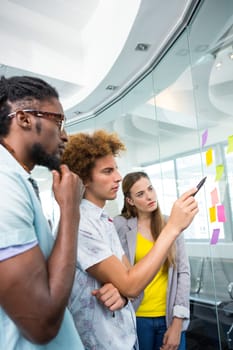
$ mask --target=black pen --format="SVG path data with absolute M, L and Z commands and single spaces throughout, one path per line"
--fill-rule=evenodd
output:
M 197 191 L 192 195 L 195 196 L 196 194 L 204 184 L 207 178 L 207 176 L 205 177 L 200 181 L 196 187 L 197 187 Z

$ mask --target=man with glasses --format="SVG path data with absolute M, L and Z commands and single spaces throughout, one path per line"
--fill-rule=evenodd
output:
M 83 346 L 73 323 L 73 319 L 66 308 L 73 282 L 76 260 L 77 233 L 79 220 L 80 184 L 79 178 L 64 165 L 60 165 L 60 160 L 67 138 L 64 128 L 64 114 L 55 89 L 39 78 L 25 77 L 0 78 L 0 180 L 1 188 L 0 211 L 0 349 L 15 350 L 43 349 L 50 350 L 83 350 Z M 45 166 L 52 170 L 54 196 L 60 208 L 60 219 L 57 236 L 54 243 L 47 220 L 43 214 L 40 202 L 34 190 L 35 185 L 30 173 L 35 165 Z
M 57 113 L 48 112 L 35 110 L 33 109 L 23 109 L 22 112 L 25 112 L 30 113 L 37 117 L 44 118 L 52 121 L 56 123 L 59 129 L 62 131 L 64 130 L 65 118 L 65 117 L 63 114 Z M 11 112 L 13 113 L 9 113 L 8 116 L 10 118 L 14 117 L 17 113 L 18 112 Z

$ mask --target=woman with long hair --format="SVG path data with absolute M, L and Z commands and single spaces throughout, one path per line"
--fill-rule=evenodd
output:
M 183 350 L 186 348 L 185 343 L 185 335 L 184 331 L 187 329 L 189 321 L 189 303 L 190 281 L 190 274 L 188 258 L 185 251 L 184 237 L 181 235 L 174 243 L 169 252 L 166 260 L 161 268 L 149 285 L 145 288 L 144 293 L 134 300 L 133 304 L 136 311 L 137 329 L 140 350 L 176 350 L 174 349 Z M 114 218 L 114 223 L 126 254 L 132 264 L 138 263 L 151 249 L 156 243 L 156 241 L 166 223 L 166 218 L 161 214 L 156 193 L 147 174 L 143 172 L 133 172 L 126 175 L 122 182 L 122 188 L 124 196 L 124 205 L 121 214 Z

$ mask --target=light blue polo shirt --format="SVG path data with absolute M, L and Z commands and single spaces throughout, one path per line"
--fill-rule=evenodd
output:
M 29 244 L 37 240 L 42 252 L 46 258 L 49 256 L 54 242 L 49 225 L 44 215 L 39 201 L 28 179 L 29 175 L 6 149 L 0 145 L 0 183 L 1 187 L 0 210 L 0 248 L 6 248 L 10 246 Z M 45 345 L 36 345 L 30 342 L 23 337 L 15 325 L 0 306 L 0 349 L 15 350 L 33 350 L 37 349 L 48 350 L 85 350 L 73 322 L 72 316 L 68 310 L 65 311 L 64 318 L 58 334 L 53 340 Z

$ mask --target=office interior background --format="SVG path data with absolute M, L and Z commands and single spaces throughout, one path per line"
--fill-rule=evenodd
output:
M 191 269 L 191 285 L 190 302 L 191 320 L 187 335 L 187 349 L 233 349 L 233 151 L 233 0 L 203 0 L 199 1 L 177 0 L 131 0 L 125 1 L 101 0 L 64 2 L 60 0 L 33 2 L 26 0 L 1 0 L 1 35 L 0 75 L 32 74 L 43 78 L 56 87 L 60 95 L 67 118 L 67 133 L 86 132 L 104 128 L 110 132 L 116 132 L 128 148 L 117 161 L 122 175 L 130 171 L 143 170 L 149 174 L 158 195 L 160 205 L 163 213 L 169 215 L 173 203 L 178 196 L 207 176 L 206 183 L 196 196 L 199 203 L 199 213 L 190 227 L 184 232 Z M 51 174 L 45 169 L 38 167 L 32 172 L 39 183 L 43 207 L 46 215 L 55 226 L 59 215 L 58 209 L 51 192 Z M 111 216 L 119 214 L 122 206 L 122 193 L 116 200 L 107 204 Z

